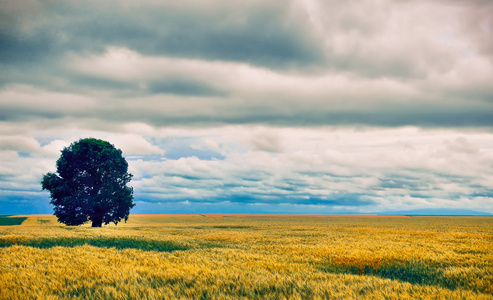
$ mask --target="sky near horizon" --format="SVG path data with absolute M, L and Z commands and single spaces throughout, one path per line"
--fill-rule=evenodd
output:
M 181 1 L 63 1 L 5 0 L 0 3 L 0 214 L 51 213 L 48 193 L 40 190 L 41 175 L 54 170 L 61 150 L 80 138 L 93 137 L 107 140 L 123 151 L 134 179 L 135 213 L 360 213 L 425 209 L 467 209 L 493 214 L 493 2 L 480 0 L 383 1 L 342 1 L 320 0 L 274 1 L 189 0 Z

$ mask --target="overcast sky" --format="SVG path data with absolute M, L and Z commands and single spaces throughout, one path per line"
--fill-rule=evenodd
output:
M 465 209 L 493 213 L 493 2 L 485 0 L 351 1 L 312 0 L 284 1 L 187 0 L 183 1 L 66 1 L 4 0 L 0 2 L 0 214 L 51 213 L 48 193 L 40 190 L 41 175 L 53 170 L 62 148 L 83 137 L 103 138 L 122 150 L 128 160 L 136 204 L 133 213 L 363 213 L 425 209 Z

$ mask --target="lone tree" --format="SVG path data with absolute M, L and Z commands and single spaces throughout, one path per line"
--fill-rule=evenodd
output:
M 91 138 L 85 138 L 73 143 L 61 151 L 61 155 L 57 162 L 57 173 L 46 173 L 41 181 L 42 189 L 50 192 L 51 202 L 54 207 L 54 212 L 59 222 L 72 226 L 80 225 L 88 221 L 92 221 L 92 227 L 101 227 L 104 221 L 105 226 L 111 222 L 118 223 L 123 217 L 127 222 L 130 209 L 135 206 L 133 202 L 133 188 L 127 186 L 133 176 L 127 172 L 129 165 L 122 155 L 122 151 L 116 148 L 107 141 Z

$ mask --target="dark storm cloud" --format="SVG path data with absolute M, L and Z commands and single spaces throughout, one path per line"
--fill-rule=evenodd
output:
M 41 32 L 37 33 L 32 36 L 19 36 L 12 32 L 4 33 L 0 32 L 0 63 L 6 64 L 25 65 L 40 62 L 49 57 L 56 51 L 53 44 L 53 37 Z
M 415 125 L 425 127 L 467 127 L 472 126 L 489 127 L 493 126 L 493 111 L 479 107 L 463 107 L 462 111 L 455 108 L 439 107 L 433 104 L 420 107 L 410 107 L 405 104 L 401 107 L 387 108 L 383 107 L 366 111 L 331 111 L 331 107 L 317 107 L 317 111 L 298 110 L 294 109 L 287 111 L 278 110 L 274 108 L 264 107 L 260 110 L 255 107 L 241 106 L 235 108 L 226 104 L 222 106 L 222 111 L 227 111 L 226 115 L 204 112 L 192 112 L 194 114 L 166 112 L 154 113 L 145 111 L 122 112 L 128 120 L 138 120 L 144 118 L 151 123 L 157 126 L 165 126 L 175 124 L 187 125 L 212 123 L 213 124 L 269 124 L 281 126 L 310 126 L 333 125 L 349 125 L 398 126 Z
M 289 3 L 283 6 L 266 3 L 228 5 L 218 8 L 205 5 L 199 2 L 180 5 L 171 2 L 139 4 L 121 1 L 110 4 L 95 2 L 88 2 L 83 5 L 61 1 L 41 2 L 35 11 L 18 9 L 9 24 L 4 24 L 0 35 L 2 56 L 2 61 L 9 63 L 33 63 L 68 52 L 93 53 L 100 53 L 109 45 L 133 49 L 145 55 L 160 55 L 217 60 L 237 61 L 277 68 L 285 68 L 291 66 L 317 65 L 323 58 L 322 51 L 313 38 L 303 30 L 304 24 L 297 22 L 286 22 Z
M 398 109 L 388 110 L 383 108 L 376 111 L 348 112 L 335 112 L 321 108 L 316 112 L 287 112 L 265 109 L 256 113 L 250 112 L 248 108 L 229 109 L 223 106 L 223 110 L 229 113 L 220 115 L 210 111 L 185 111 L 173 108 L 166 109 L 166 104 L 162 109 L 158 109 L 152 104 L 138 108 L 124 107 L 91 108 L 87 108 L 77 111 L 70 111 L 52 106 L 48 106 L 43 109 L 28 107 L 16 104 L 11 106 L 4 106 L 0 113 L 0 121 L 18 122 L 29 121 L 40 122 L 45 119 L 49 119 L 55 125 L 61 121 L 66 120 L 77 123 L 93 119 L 104 119 L 106 123 L 139 122 L 143 121 L 154 126 L 166 126 L 175 125 L 190 126 L 230 124 L 261 124 L 281 126 L 304 126 L 302 127 L 333 125 L 361 125 L 384 126 L 459 127 L 493 127 L 493 111 L 486 109 L 465 108 L 461 111 L 451 111 L 434 107 L 422 107 L 418 111 L 410 109 L 404 114 L 405 109 Z M 209 90 L 185 90 L 189 93 L 198 93 L 202 96 L 207 96 Z M 178 90 L 164 90 L 168 93 L 180 94 Z M 195 101 L 189 101 L 190 108 L 194 107 Z
M 195 198 L 190 196 L 172 197 L 174 196 L 165 196 L 157 194 L 154 195 L 155 199 L 153 200 L 153 196 L 149 193 L 145 193 L 145 196 L 148 201 L 157 201 L 165 203 L 175 203 L 179 201 L 187 201 L 193 203 L 216 203 L 227 202 L 245 204 L 252 204 L 256 205 L 261 204 L 285 204 L 308 205 L 335 206 L 343 206 L 348 207 L 365 206 L 374 204 L 373 200 L 365 199 L 365 195 L 351 194 L 336 194 L 332 196 L 323 197 L 319 197 L 311 195 L 292 195 L 288 196 L 280 194 L 278 195 L 274 193 L 264 194 L 233 194 L 227 193 L 213 197 L 199 197 Z
M 162 93 L 166 94 L 174 94 L 186 96 L 188 95 L 191 96 L 225 96 L 225 92 L 214 88 L 208 85 L 203 83 L 190 81 L 180 80 L 165 80 L 153 82 L 149 85 L 148 89 L 150 93 L 154 94 L 158 94 Z
M 83 4 L 61 1 L 19 3 L 15 1 L 6 1 L 0 5 L 3 18 L 0 24 L 0 87 L 13 89 L 20 85 L 34 86 L 42 91 L 89 96 L 101 104 L 74 111 L 61 109 L 48 103 L 42 107 L 33 107 L 22 102 L 3 106 L 0 118 L 5 121 L 44 120 L 67 119 L 79 124 L 91 119 L 103 119 L 113 123 L 133 121 L 151 124 L 156 126 L 218 124 L 264 124 L 302 126 L 325 125 L 419 126 L 434 127 L 493 126 L 493 89 L 487 80 L 493 76 L 491 56 L 487 52 L 491 33 L 491 17 L 482 11 L 492 9 L 482 1 L 466 5 L 456 2 L 433 1 L 424 5 L 414 5 L 410 2 L 373 4 L 364 2 L 358 4 L 333 1 L 288 2 L 283 5 L 262 1 L 248 3 L 221 1 L 205 4 L 195 0 L 183 3 L 146 1 L 140 4 L 121 0 L 111 4 L 90 1 Z M 468 21 L 465 25 L 448 24 L 456 17 L 465 17 Z M 425 16 L 435 11 L 439 13 L 434 20 Z M 421 22 L 431 29 L 425 30 L 414 25 Z M 40 102 L 45 101 L 41 96 L 32 94 Z
M 362 206 L 375 204 L 373 201 L 366 199 L 364 195 L 352 194 L 336 194 L 323 197 L 311 195 L 301 195 L 291 194 L 288 196 L 280 194 L 278 195 L 270 193 L 266 195 L 254 195 L 250 194 L 244 195 L 239 194 L 232 195 L 228 195 L 222 200 L 233 202 L 242 203 L 281 204 L 315 205 L 334 206 Z

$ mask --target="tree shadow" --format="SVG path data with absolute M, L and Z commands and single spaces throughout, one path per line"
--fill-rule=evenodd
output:
M 187 250 L 191 248 L 187 245 L 171 241 L 145 240 L 125 237 L 121 238 L 105 237 L 89 238 L 73 237 L 69 238 L 63 237 L 55 237 L 53 238 L 43 238 L 23 240 L 14 238 L 10 240 L 5 239 L 0 241 L 0 247 L 7 247 L 15 245 L 19 245 L 33 247 L 43 249 L 55 247 L 75 247 L 87 245 L 104 248 L 113 248 L 121 250 L 126 249 L 136 249 L 146 251 L 167 252 L 171 252 L 179 250 Z

